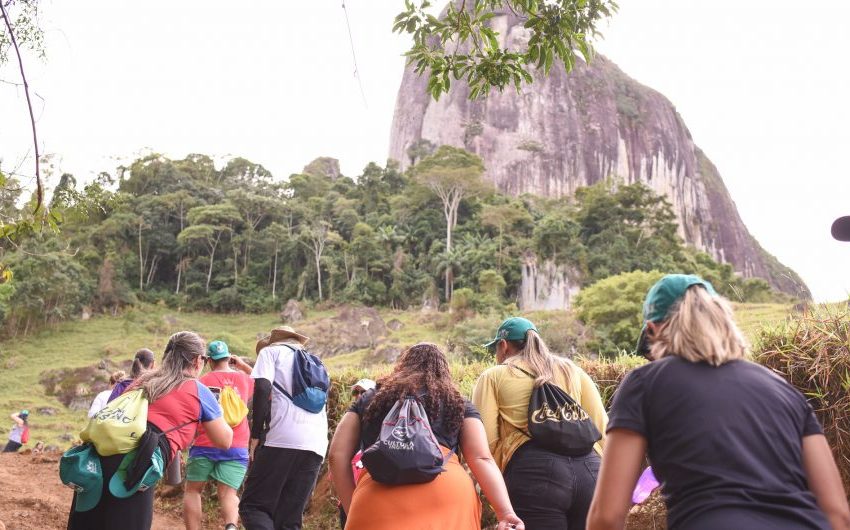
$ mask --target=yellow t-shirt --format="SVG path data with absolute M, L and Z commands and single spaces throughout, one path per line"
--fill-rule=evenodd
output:
M 513 454 L 521 445 L 530 440 L 528 434 L 528 406 L 533 389 L 534 379 L 522 372 L 503 364 L 490 368 L 481 374 L 474 389 L 472 400 L 481 415 L 491 451 L 497 464 L 503 472 Z M 606 426 L 608 419 L 601 397 L 594 382 L 581 368 L 568 359 L 563 359 L 568 373 L 568 381 L 563 370 L 555 368 L 555 376 L 552 382 L 565 391 L 587 412 L 603 437 L 593 448 L 601 455 L 604 447 Z M 513 359 L 508 361 L 530 372 L 529 367 L 520 359 Z

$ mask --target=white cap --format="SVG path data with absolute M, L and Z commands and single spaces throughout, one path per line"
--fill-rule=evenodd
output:
M 362 388 L 365 391 L 375 389 L 376 385 L 375 381 L 367 378 L 363 378 L 356 382 L 351 388 L 353 390 L 358 387 Z

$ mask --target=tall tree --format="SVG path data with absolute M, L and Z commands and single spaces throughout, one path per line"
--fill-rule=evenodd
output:
M 204 291 L 209 292 L 209 287 L 212 275 L 215 253 L 224 234 L 233 232 L 234 226 L 242 221 L 239 212 L 232 204 L 225 203 L 217 205 L 194 207 L 188 213 L 189 227 L 185 228 L 178 236 L 178 242 L 185 246 L 202 245 L 209 251 L 209 267 Z
M 312 253 L 316 270 L 318 295 L 319 301 L 323 300 L 321 260 L 327 246 L 341 239 L 338 234 L 332 231 L 329 222 L 322 220 L 315 220 L 306 225 L 302 226 L 300 235 L 301 239 L 300 242 Z
M 519 205 L 507 203 L 506 204 L 490 205 L 485 205 L 479 216 L 483 225 L 498 228 L 498 246 L 497 269 L 501 273 L 503 257 L 503 234 L 505 227 L 511 227 L 521 221 L 530 221 L 531 218 L 526 209 Z
M 484 171 L 483 161 L 476 155 L 462 149 L 444 145 L 438 148 L 436 152 L 422 160 L 414 170 L 415 179 L 439 197 L 442 203 L 446 226 L 446 237 L 445 250 L 447 254 L 452 254 L 452 233 L 457 224 L 458 210 L 462 200 L 484 193 L 487 189 L 481 178 Z M 450 302 L 453 285 L 453 267 L 448 265 L 445 272 L 445 301 Z

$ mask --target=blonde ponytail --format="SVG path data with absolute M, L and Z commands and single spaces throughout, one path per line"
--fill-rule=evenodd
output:
M 569 383 L 569 372 L 567 366 L 567 361 L 551 354 L 547 346 L 536 330 L 529 330 L 526 335 L 524 343 L 517 343 L 520 341 L 509 341 L 521 349 L 518 354 L 512 357 L 504 363 L 512 367 L 512 360 L 517 359 L 523 360 L 529 368 L 531 372 L 537 376 L 534 382 L 534 387 L 538 387 L 548 382 L 553 382 L 556 369 L 560 369 L 563 373 L 565 380 Z

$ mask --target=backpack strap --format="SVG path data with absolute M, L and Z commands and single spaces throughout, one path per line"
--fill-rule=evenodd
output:
M 512 364 L 508 364 L 507 366 L 514 368 L 518 370 L 532 378 L 536 380 L 536 376 L 520 367 L 516 365 Z M 517 429 L 522 433 L 528 437 L 529 439 L 533 439 L 528 429 L 525 430 Z
M 174 427 L 162 432 L 161 434 L 164 435 L 169 433 L 180 429 L 188 425 L 199 422 L 199 420 L 190 420 L 190 421 Z
M 284 395 L 291 401 L 293 400 L 292 395 L 280 384 L 276 381 L 272 381 L 273 387 L 280 391 Z M 294 356 L 298 354 L 301 350 L 294 347 L 286 343 L 280 343 L 279 346 L 285 346 L 293 352 L 293 371 L 295 367 L 295 360 Z
M 292 400 L 293 399 L 290 393 L 285 390 L 280 384 L 275 381 L 272 382 L 272 383 L 274 387 L 275 388 L 285 395 L 288 399 Z
M 508 364 L 505 366 L 508 366 L 516 369 L 522 372 L 532 378 L 535 379 L 538 377 L 520 367 L 514 364 Z
M 453 455 L 457 453 L 457 452 L 456 448 L 452 447 L 449 452 L 448 454 L 444 455 L 443 461 L 443 465 L 445 465 L 450 459 Z M 459 440 L 458 443 L 459 445 Z

